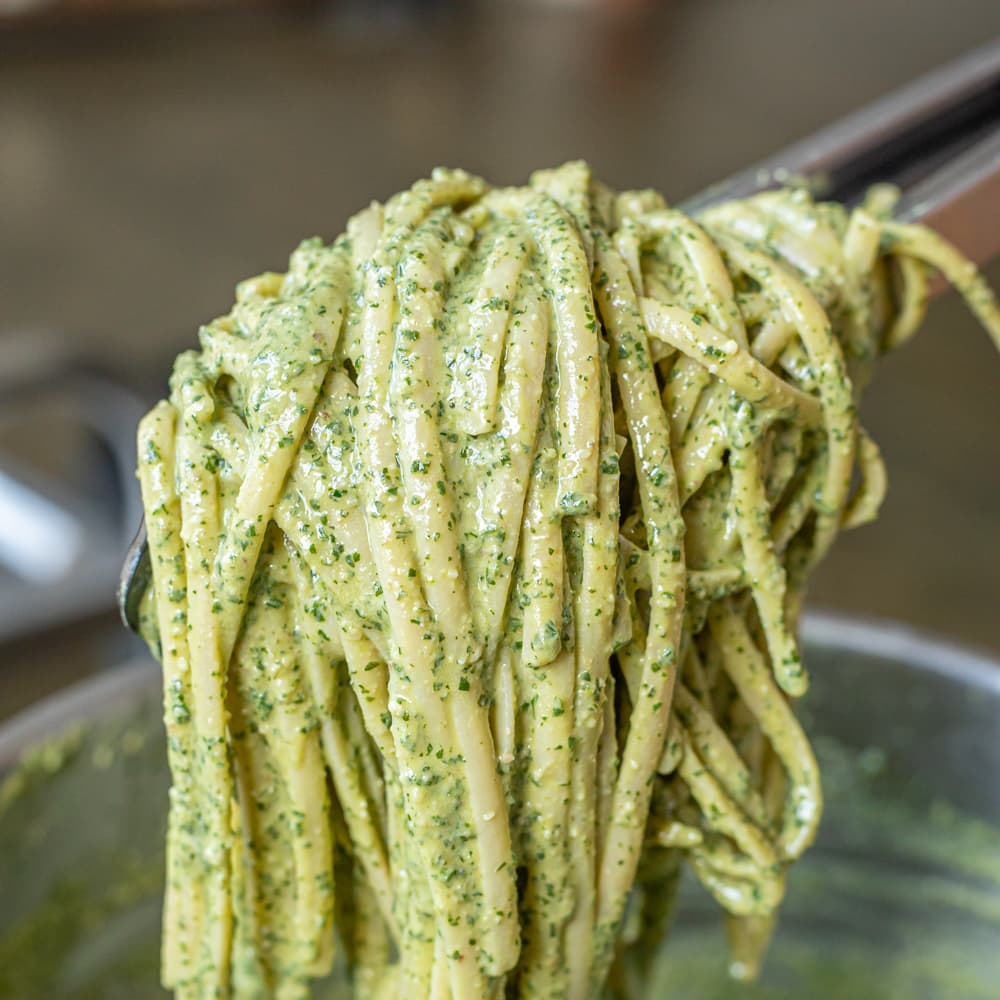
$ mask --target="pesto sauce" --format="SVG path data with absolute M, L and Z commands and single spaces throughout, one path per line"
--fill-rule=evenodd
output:
M 885 483 L 878 453 L 857 422 L 857 399 L 897 319 L 923 309 L 912 273 L 896 282 L 880 254 L 930 260 L 952 275 L 999 339 L 1000 315 L 983 289 L 930 234 L 784 190 L 711 208 L 696 224 L 651 192 L 613 193 L 574 162 L 509 190 L 448 169 L 357 215 L 334 244 L 305 240 L 283 274 L 267 273 L 239 284 L 233 310 L 200 330 L 201 350 L 177 358 L 169 396 L 140 425 L 139 465 L 154 574 L 142 626 L 162 661 L 171 796 L 163 978 L 182 997 L 272 995 L 293 1000 L 332 967 L 338 921 L 359 990 L 378 996 L 584 1000 L 598 995 L 622 952 L 632 886 L 673 895 L 677 863 L 644 864 L 662 850 L 681 853 L 731 919 L 744 953 L 763 950 L 789 867 L 813 841 L 823 809 L 818 767 L 791 704 L 809 685 L 794 631 L 807 577 L 841 528 L 874 516 Z M 666 906 L 650 915 L 662 933 Z

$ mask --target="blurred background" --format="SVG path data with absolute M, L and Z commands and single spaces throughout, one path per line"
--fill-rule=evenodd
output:
M 615 187 L 656 186 L 676 201 L 894 87 L 1000 34 L 997 0 L 838 0 L 629 0 L 483 3 L 411 2 L 248 3 L 237 0 L 0 0 L 0 718 L 71 681 L 125 661 L 138 647 L 118 623 L 113 600 L 118 567 L 139 516 L 132 470 L 134 422 L 163 391 L 173 356 L 194 343 L 199 323 L 227 310 L 239 278 L 282 266 L 302 236 L 336 236 L 350 212 L 410 184 L 437 164 L 462 165 L 502 184 L 522 181 L 533 168 L 583 156 Z M 1000 575 L 1000 359 L 958 301 L 950 296 L 934 304 L 924 333 L 883 364 L 864 406 L 864 421 L 883 448 L 892 480 L 881 520 L 842 538 L 811 587 L 812 606 L 900 620 L 1000 652 Z M 987 275 L 1000 288 L 1000 265 Z

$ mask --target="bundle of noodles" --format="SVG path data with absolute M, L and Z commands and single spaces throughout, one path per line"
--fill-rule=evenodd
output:
M 180 997 L 308 996 L 310 980 L 330 971 L 338 940 L 359 998 L 584 998 L 639 980 L 664 931 L 679 868 L 685 860 L 727 913 L 736 974 L 753 975 L 783 891 L 786 869 L 811 843 L 822 811 L 818 766 L 790 704 L 808 685 L 794 636 L 806 579 L 839 530 L 873 518 L 886 483 L 878 451 L 857 421 L 857 396 L 879 354 L 911 335 L 923 315 L 930 267 L 944 272 L 1000 343 L 1000 313 L 972 266 L 929 230 L 892 221 L 885 191 L 852 212 L 788 189 L 718 206 L 691 220 L 649 191 L 614 194 L 578 163 L 535 174 L 527 188 L 493 189 L 465 172 L 444 170 L 354 217 L 336 243 L 303 242 L 287 271 L 242 282 L 233 311 L 200 330 L 201 351 L 179 356 L 169 394 L 139 428 L 140 473 L 154 570 L 143 627 L 162 660 L 172 778 L 162 978 Z

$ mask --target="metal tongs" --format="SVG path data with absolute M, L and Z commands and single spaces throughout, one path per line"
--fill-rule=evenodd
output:
M 743 197 L 792 182 L 805 184 L 814 197 L 856 205 L 870 185 L 883 181 L 898 186 L 902 194 L 894 215 L 901 220 L 926 222 L 980 266 L 1000 254 L 1000 39 L 920 78 L 715 185 L 680 206 L 691 215 L 717 202 Z M 140 603 L 152 576 L 144 522 L 127 552 L 117 598 L 123 623 L 138 632 Z
M 916 80 L 715 185 L 680 206 L 691 215 L 719 201 L 735 199 L 793 182 L 804 184 L 815 198 L 856 205 L 871 185 L 885 182 L 899 187 L 902 195 L 894 213 L 899 220 L 925 223 L 950 240 L 979 266 L 1000 254 L 1000 38 Z

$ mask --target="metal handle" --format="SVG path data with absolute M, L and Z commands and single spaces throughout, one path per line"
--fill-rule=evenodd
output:
M 907 221 L 920 221 L 930 226 L 961 249 L 972 261 L 981 266 L 1000 255 L 1000 127 L 983 140 L 904 193 L 897 208 L 898 217 Z
M 65 341 L 40 334 L 7 336 L 4 343 L 5 365 L 0 377 L 0 425 L 19 433 L 22 424 L 30 424 L 41 414 L 71 428 L 79 428 L 107 454 L 116 503 L 114 512 L 74 491 L 66 484 L 10 460 L 0 461 L 0 556 L 12 572 L 0 576 L 0 641 L 43 627 L 100 611 L 111 605 L 118 556 L 128 542 L 130 528 L 141 516 L 141 507 L 134 484 L 134 428 L 145 407 L 133 392 L 113 378 L 86 365 Z
M 995 238 L 985 232 L 991 213 L 996 216 L 997 175 L 1000 170 L 1000 39 L 928 74 L 724 180 L 684 204 L 685 211 L 696 212 L 717 201 L 743 197 L 802 178 L 816 196 L 851 204 L 859 199 L 873 182 L 888 181 L 904 189 L 901 217 L 928 222 L 958 244 L 961 249 L 980 264 L 1000 250 L 1000 225 L 994 224 Z

